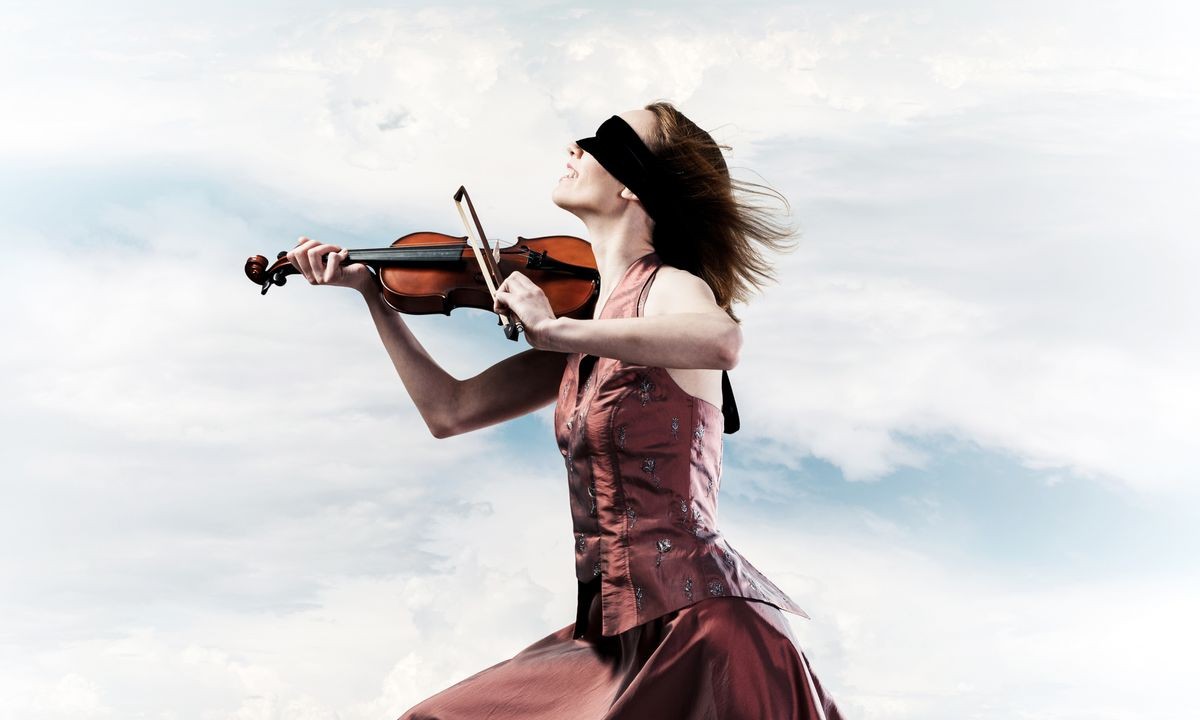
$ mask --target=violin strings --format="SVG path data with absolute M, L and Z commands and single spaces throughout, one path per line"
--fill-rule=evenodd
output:
M 350 250 L 349 258 L 357 260 L 384 261 L 440 262 L 457 261 L 463 259 L 463 251 L 466 246 L 443 245 L 415 245 L 404 247 Z

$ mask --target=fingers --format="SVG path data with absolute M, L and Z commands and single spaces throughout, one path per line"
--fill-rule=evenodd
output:
M 506 276 L 497 289 L 494 300 L 494 312 L 511 311 L 511 304 L 514 299 L 528 296 L 530 288 L 541 291 L 529 278 L 518 271 L 514 271 Z
M 287 252 L 287 258 L 300 272 L 310 284 L 322 284 L 328 282 L 337 277 L 341 261 L 345 259 L 342 249 L 335 245 L 327 244 L 304 237 L 300 237 L 296 247 Z M 325 254 L 338 257 L 332 262 L 327 262 Z
M 523 287 L 527 288 L 531 286 L 537 286 L 529 278 L 518 271 L 512 271 L 499 286 L 509 291 L 513 291 Z
M 541 287 L 520 272 L 514 271 L 506 277 L 497 289 L 494 299 L 493 312 L 523 313 L 536 312 L 536 308 L 540 305 L 549 304 Z
M 510 293 L 506 290 L 498 289 L 494 297 L 493 312 L 500 313 L 508 312 L 510 308 L 509 301 Z M 501 288 L 505 287 L 502 283 Z
M 507 276 L 502 282 L 497 289 L 497 296 L 504 292 L 507 297 L 515 296 L 520 297 L 528 296 L 532 289 L 541 293 L 541 289 L 526 276 L 515 270 Z
M 307 249 L 317 244 L 317 241 L 301 236 L 298 241 L 296 247 L 288 251 L 286 256 L 289 262 L 311 283 L 313 282 L 311 274 L 311 269 L 308 264 Z
M 348 249 L 334 251 L 329 253 L 321 282 L 326 283 L 330 283 L 341 274 L 341 264 L 346 258 L 348 254 Z
M 322 284 L 325 278 L 327 261 L 325 257 L 327 253 L 335 252 L 339 249 L 335 246 L 327 244 L 319 244 L 307 250 L 310 267 L 312 272 L 310 280 L 311 284 Z

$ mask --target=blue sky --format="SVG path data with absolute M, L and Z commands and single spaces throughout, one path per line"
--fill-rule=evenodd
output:
M 496 238 L 584 231 L 548 199 L 567 143 L 613 113 L 666 97 L 733 148 L 729 162 L 743 178 L 767 181 L 788 197 L 802 243 L 777 263 L 780 281 L 743 308 L 745 351 L 732 374 L 744 427 L 727 441 L 719 519 L 729 541 L 813 616 L 790 619 L 820 678 L 853 718 L 1169 718 L 1194 716 L 1189 652 L 1197 640 L 1197 462 L 1191 435 L 1200 418 L 1194 199 L 1200 156 L 1195 10 L 1181 3 L 762 3 L 631 6 L 549 3 L 457 7 L 315 3 L 83 4 L 0 9 L 0 225 L 16 269 L 4 282 L 0 493 L 0 718 L 385 718 L 567 624 L 575 617 L 570 517 L 548 411 L 441 442 L 427 436 L 354 293 L 293 283 L 262 298 L 240 273 L 247 255 L 277 253 L 303 234 L 356 247 L 376 247 L 414 229 L 458 230 L 449 195 L 464 182 Z M 514 351 L 484 314 L 463 310 L 448 318 L 410 318 L 415 333 L 446 369 L 463 378 Z

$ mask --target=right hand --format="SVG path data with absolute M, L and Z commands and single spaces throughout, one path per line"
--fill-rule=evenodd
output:
M 343 266 L 342 262 L 346 259 L 348 251 L 335 245 L 321 243 L 306 237 L 300 237 L 296 247 L 286 253 L 287 259 L 300 271 L 310 284 L 317 285 L 323 284 L 354 288 L 364 294 L 374 287 L 377 281 L 375 276 L 365 264 L 355 263 Z M 323 258 L 328 253 L 328 259 Z

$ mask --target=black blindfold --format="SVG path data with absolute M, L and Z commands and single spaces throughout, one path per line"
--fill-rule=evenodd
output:
M 658 224 L 671 221 L 677 213 L 677 191 L 674 186 L 672 175 L 648 148 L 630 125 L 618 116 L 614 115 L 600 125 L 595 136 L 576 140 L 577 145 L 590 154 L 614 177 L 636 195 L 649 216 Z

